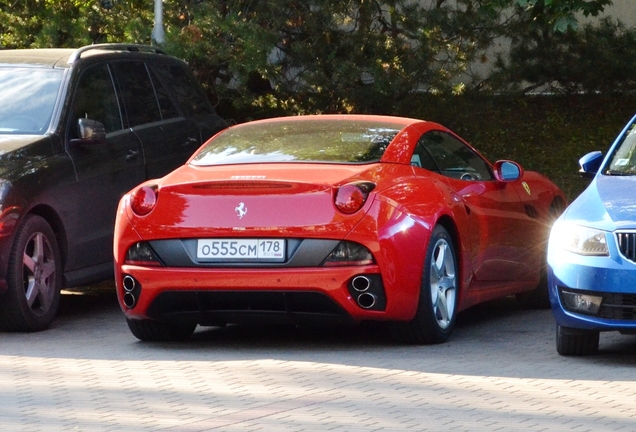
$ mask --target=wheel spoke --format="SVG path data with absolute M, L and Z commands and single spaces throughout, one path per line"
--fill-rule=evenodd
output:
M 36 262 L 41 264 L 44 260 L 44 235 L 41 233 L 36 233 L 33 239 L 34 245 L 33 258 Z
M 435 269 L 439 280 L 439 277 L 443 276 L 444 272 L 444 268 L 447 254 L 447 247 L 446 243 L 439 243 L 437 250 L 437 255 L 435 261 L 434 269 Z
M 25 292 L 26 301 L 29 307 L 38 309 L 47 310 L 53 299 L 55 294 L 55 282 L 52 277 L 54 277 L 56 269 L 55 262 L 52 258 L 47 257 L 47 253 L 50 254 L 50 247 L 46 238 L 43 233 L 35 233 L 27 244 L 27 247 L 23 255 L 23 266 L 29 270 L 24 272 Z M 32 250 L 31 255 L 29 255 L 29 246 L 32 246 Z
M 54 274 L 56 270 L 55 262 L 52 260 L 47 260 L 41 265 L 42 275 L 42 279 L 48 281 L 48 280 L 50 276 L 54 275 Z M 46 283 L 49 284 L 48 282 Z
M 437 318 L 440 323 L 448 324 L 449 320 L 449 316 L 448 303 L 447 298 L 443 290 L 439 290 L 439 295 L 437 296 L 437 300 L 435 304 L 435 309 Z
M 31 309 L 38 298 L 40 294 L 40 286 L 36 282 L 34 278 L 30 277 L 27 287 L 26 294 L 25 292 L 27 303 Z
M 36 264 L 33 258 L 30 256 L 25 252 L 23 255 L 23 265 L 31 271 L 31 273 L 35 273 L 35 268 Z

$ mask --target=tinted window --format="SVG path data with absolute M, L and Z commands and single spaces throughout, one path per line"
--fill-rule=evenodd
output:
M 76 127 L 78 118 L 86 118 L 99 121 L 103 123 L 107 132 L 111 132 L 122 129 L 122 123 L 120 111 L 110 72 L 106 65 L 100 65 L 88 68 L 81 76 L 74 97 L 72 111 L 73 114 L 71 132 L 72 136 L 78 138 L 79 134 Z
M 151 65 L 156 72 L 163 84 L 170 88 L 184 112 L 185 116 L 210 115 L 214 114 L 214 110 L 201 88 L 192 75 L 183 65 L 170 63 L 160 63 Z
M 63 74 L 62 70 L 13 67 L 2 67 L 0 71 L 0 124 L 0 133 L 42 133 L 48 129 Z
M 336 162 L 347 163 L 379 161 L 387 147 L 399 131 L 393 124 L 369 121 L 317 120 L 290 120 L 267 123 L 259 122 L 245 124 L 229 129 L 207 144 L 192 162 L 195 165 L 208 165 L 242 163 L 297 161 L 316 162 Z
M 179 117 L 180 115 L 178 110 L 170 96 L 170 94 L 166 88 L 156 76 L 154 73 L 151 73 L 153 80 L 155 91 L 161 112 L 161 116 L 163 120 Z
M 493 179 L 493 176 L 487 163 L 476 153 L 469 147 L 449 134 L 438 131 L 432 131 L 423 135 L 418 145 L 430 155 L 434 161 L 435 165 L 443 175 L 450 177 L 457 178 L 487 180 Z
M 159 106 L 155 94 L 155 89 L 149 75 L 145 64 L 141 62 L 116 62 L 112 64 L 122 95 L 130 128 L 140 125 L 158 121 L 162 119 Z

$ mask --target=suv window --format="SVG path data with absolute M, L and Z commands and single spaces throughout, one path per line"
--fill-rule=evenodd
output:
M 129 122 L 128 127 L 133 127 L 162 120 L 160 109 L 155 94 L 155 89 L 147 70 L 146 65 L 142 62 L 113 62 L 112 66 L 120 88 L 127 116 Z
M 90 67 L 81 75 L 73 102 L 72 112 L 73 116 L 71 120 L 72 124 L 77 125 L 77 118 L 86 118 L 99 121 L 103 123 L 107 133 L 122 129 L 122 119 L 111 75 L 108 68 L 105 64 Z M 73 138 L 79 138 L 79 132 L 76 127 L 71 126 L 71 134 Z
M 153 67 L 163 84 L 170 83 L 170 87 L 177 99 L 178 104 L 182 107 L 186 116 L 207 115 L 214 115 L 214 110 L 203 92 L 199 91 L 200 87 L 196 82 L 194 78 L 182 65 L 176 64 L 161 63 L 153 65 Z
M 156 95 L 159 105 L 161 112 L 162 119 L 165 120 L 173 118 L 180 117 L 180 114 L 171 97 L 168 91 L 164 85 L 157 79 L 156 74 L 152 72 L 152 69 L 148 68 L 151 70 L 152 79 Z

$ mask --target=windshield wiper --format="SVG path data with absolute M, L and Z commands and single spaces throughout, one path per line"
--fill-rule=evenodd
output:
M 605 171 L 604 174 L 610 176 L 631 176 L 636 175 L 636 172 L 628 172 L 624 171 L 610 170 L 609 169 Z

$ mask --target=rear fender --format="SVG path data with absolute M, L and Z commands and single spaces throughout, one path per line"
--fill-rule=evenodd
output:
M 429 224 L 417 220 L 407 213 L 398 209 L 384 200 L 376 199 L 368 212 L 356 227 L 347 235 L 346 239 L 363 244 L 369 248 L 375 257 L 382 276 L 387 298 L 386 319 L 393 320 L 407 320 L 412 319 L 416 312 L 420 289 L 423 262 L 425 257 L 426 245 L 430 236 Z M 377 233 L 377 237 L 370 240 L 370 233 Z

